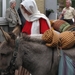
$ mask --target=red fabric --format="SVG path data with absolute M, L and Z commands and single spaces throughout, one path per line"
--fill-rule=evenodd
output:
M 40 23 L 40 34 L 43 34 L 48 28 L 49 30 L 49 27 L 45 19 L 41 18 L 39 19 Z M 27 20 L 22 30 L 23 33 L 26 33 L 30 35 L 31 33 L 32 22 L 29 22 Z
M 40 32 L 42 35 L 45 31 L 49 29 L 49 27 L 46 21 L 46 20 L 41 18 L 40 21 Z
M 22 30 L 23 33 L 31 34 L 31 30 L 32 22 L 29 22 L 27 20 Z

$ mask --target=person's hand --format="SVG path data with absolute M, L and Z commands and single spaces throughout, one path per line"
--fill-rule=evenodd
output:
M 64 15 L 66 11 L 63 11 L 62 15 Z
M 30 75 L 29 71 L 26 70 L 28 69 L 26 69 L 21 66 L 20 66 L 18 70 L 15 70 L 15 75 Z
M 15 23 L 14 19 L 12 22 L 13 26 Z

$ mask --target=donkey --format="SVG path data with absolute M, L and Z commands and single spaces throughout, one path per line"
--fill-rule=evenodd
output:
M 15 53 L 14 51 L 16 50 L 17 51 L 16 54 L 16 59 L 14 60 L 16 69 L 20 68 L 19 67 L 19 66 L 23 66 L 25 68 L 33 75 L 57 75 L 58 73 L 59 58 L 60 58 L 58 55 L 57 49 L 55 48 L 48 47 L 46 46 L 44 41 L 40 39 L 33 38 L 29 36 L 26 35 L 21 37 L 16 40 L 16 38 L 13 39 L 12 35 L 10 35 L 7 33 L 3 31 L 3 33 L 6 39 L 6 41 L 2 42 L 0 46 L 0 69 L 4 69 L 3 70 L 10 66 L 10 63 L 13 56 L 13 53 Z M 75 61 L 75 48 L 70 48 L 72 49 L 64 50 L 63 50 L 65 53 Z M 14 34 L 13 35 L 14 37 Z

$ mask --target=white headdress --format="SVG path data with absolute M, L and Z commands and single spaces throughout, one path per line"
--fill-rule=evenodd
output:
M 27 21 L 33 22 L 32 25 L 31 33 L 34 34 L 38 33 L 39 35 L 39 20 L 40 18 L 44 18 L 47 22 L 49 26 L 50 27 L 51 27 L 49 19 L 43 14 L 39 12 L 41 11 L 39 11 L 37 6 L 35 0 L 25 0 L 20 4 L 24 6 L 27 11 L 31 13 L 31 15 L 28 15 L 27 12 L 26 14 L 22 8 L 21 11 L 23 15 Z

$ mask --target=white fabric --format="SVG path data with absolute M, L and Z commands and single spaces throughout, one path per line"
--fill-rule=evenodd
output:
M 40 33 L 39 30 L 40 26 L 39 21 L 40 18 L 42 18 L 46 20 L 50 28 L 51 28 L 51 25 L 49 20 L 44 14 L 40 13 L 40 12 L 37 7 L 35 0 L 25 0 L 20 4 L 24 6 L 26 10 L 32 14 L 33 15 L 27 15 L 29 14 L 25 13 L 23 9 L 21 7 L 21 11 L 26 20 L 32 22 L 31 34 L 39 34 Z
M 39 21 L 38 20 L 34 22 L 33 23 L 31 31 L 32 34 L 37 34 L 35 33 L 39 34 L 40 33 L 39 30 L 40 32 L 39 27 Z
M 44 34 L 31 34 L 31 36 L 30 34 L 31 38 L 33 38 L 42 39 L 42 35 Z

